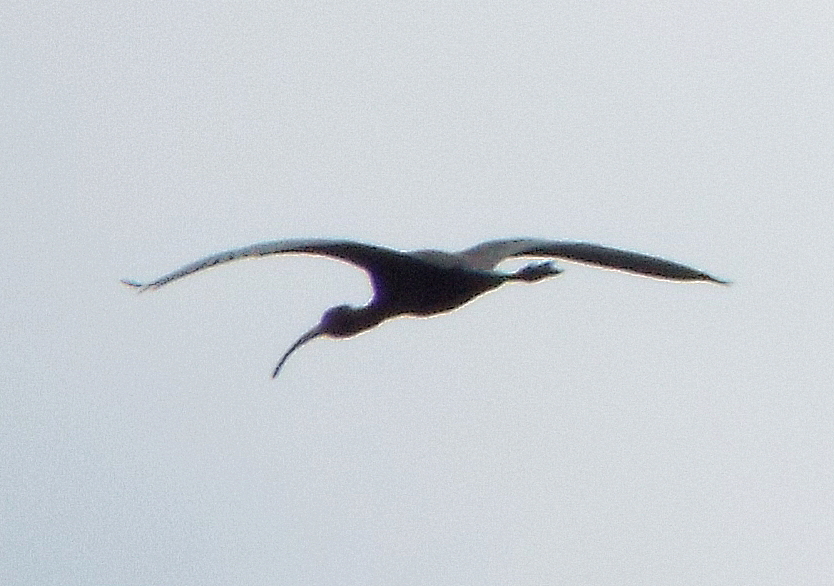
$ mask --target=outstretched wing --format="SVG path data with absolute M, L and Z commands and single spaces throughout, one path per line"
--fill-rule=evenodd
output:
M 184 266 L 153 281 L 145 283 L 128 280 L 121 281 L 142 291 L 157 288 L 198 271 L 241 258 L 258 257 L 274 254 L 306 254 L 326 256 L 349 262 L 362 268 L 370 274 L 374 288 L 378 291 L 382 280 L 391 273 L 393 267 L 400 266 L 404 263 L 420 262 L 405 254 L 391 249 L 343 240 L 313 239 L 290 239 L 264 242 L 211 255 Z
M 724 284 L 729 283 L 694 268 L 650 255 L 583 242 L 571 241 L 556 241 L 537 239 L 510 239 L 485 242 L 459 253 L 474 269 L 489 270 L 507 258 L 524 256 L 547 257 L 588 264 L 664 279 L 690 281 L 705 281 Z

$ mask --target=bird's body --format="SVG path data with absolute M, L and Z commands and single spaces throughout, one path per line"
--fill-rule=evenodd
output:
M 318 325 L 303 336 L 285 353 L 274 372 L 275 377 L 291 353 L 306 342 L 318 336 L 349 337 L 371 328 L 388 319 L 402 315 L 427 316 L 450 311 L 509 281 L 534 282 L 563 272 L 548 262 L 529 265 L 513 273 L 498 272 L 494 268 L 503 260 L 513 257 L 550 257 L 669 280 L 727 283 L 695 269 L 656 257 L 584 242 L 520 239 L 489 241 L 457 253 L 429 250 L 402 252 L 387 248 L 349 241 L 318 239 L 299 239 L 265 242 L 208 256 L 148 283 L 122 281 L 141 290 L 154 289 L 197 271 L 240 258 L 292 253 L 329 256 L 362 267 L 369 275 L 375 292 L 371 301 L 364 307 L 337 306 L 327 311 Z

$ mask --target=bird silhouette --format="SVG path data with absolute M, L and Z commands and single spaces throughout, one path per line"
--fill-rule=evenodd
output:
M 283 355 L 273 372 L 274 379 L 292 353 L 310 340 L 323 335 L 338 338 L 350 337 L 373 327 L 388 319 L 402 315 L 425 316 L 447 312 L 459 307 L 480 295 L 511 281 L 534 282 L 560 274 L 562 270 L 548 262 L 530 264 L 510 274 L 494 270 L 502 260 L 514 257 L 544 257 L 588 264 L 666 280 L 730 283 L 693 268 L 653 256 L 580 241 L 557 241 L 538 239 L 510 239 L 489 241 L 456 253 L 433 250 L 401 251 L 352 241 L 321 239 L 289 239 L 259 243 L 207 256 L 147 283 L 125 280 L 121 282 L 142 291 L 155 289 L 195 272 L 241 258 L 293 253 L 328 256 L 359 266 L 369 274 L 374 293 L 369 303 L 362 307 L 340 305 L 327 310 L 318 324 L 298 339 Z

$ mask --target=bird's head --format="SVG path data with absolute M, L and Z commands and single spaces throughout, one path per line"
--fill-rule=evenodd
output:
M 300 347 L 315 338 L 324 335 L 340 338 L 353 336 L 380 323 L 386 316 L 370 307 L 364 307 L 358 308 L 347 305 L 340 305 L 329 309 L 324 313 L 319 323 L 295 342 L 282 357 L 273 373 L 273 379 L 277 376 L 281 368 L 291 354 Z
M 339 338 L 353 336 L 379 323 L 378 321 L 369 322 L 367 318 L 370 312 L 366 307 L 358 308 L 347 305 L 340 305 L 328 309 L 323 315 L 317 328 L 320 333 Z

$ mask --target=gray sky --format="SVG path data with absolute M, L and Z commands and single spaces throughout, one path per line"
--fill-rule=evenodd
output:
M 834 156 L 832 8 L 822 0 L 803 3 L 502 3 L 11 3 L 0 18 L 0 194 L 0 280 L 0 584 L 415 584 L 821 584 L 834 582 L 834 407 L 832 247 Z M 344 237 L 401 248 L 461 249 L 485 239 L 514 236 L 588 240 L 668 257 L 736 281 L 730 288 L 668 283 L 570 265 L 561 277 L 530 286 L 507 286 L 452 314 L 429 320 L 400 319 L 348 341 L 316 340 L 293 356 L 276 382 L 268 377 L 281 353 L 332 304 L 363 303 L 371 292 L 362 271 L 325 259 L 286 257 L 233 263 L 138 297 L 118 284 L 119 278 L 152 278 L 211 252 L 264 240 L 294 237 Z

